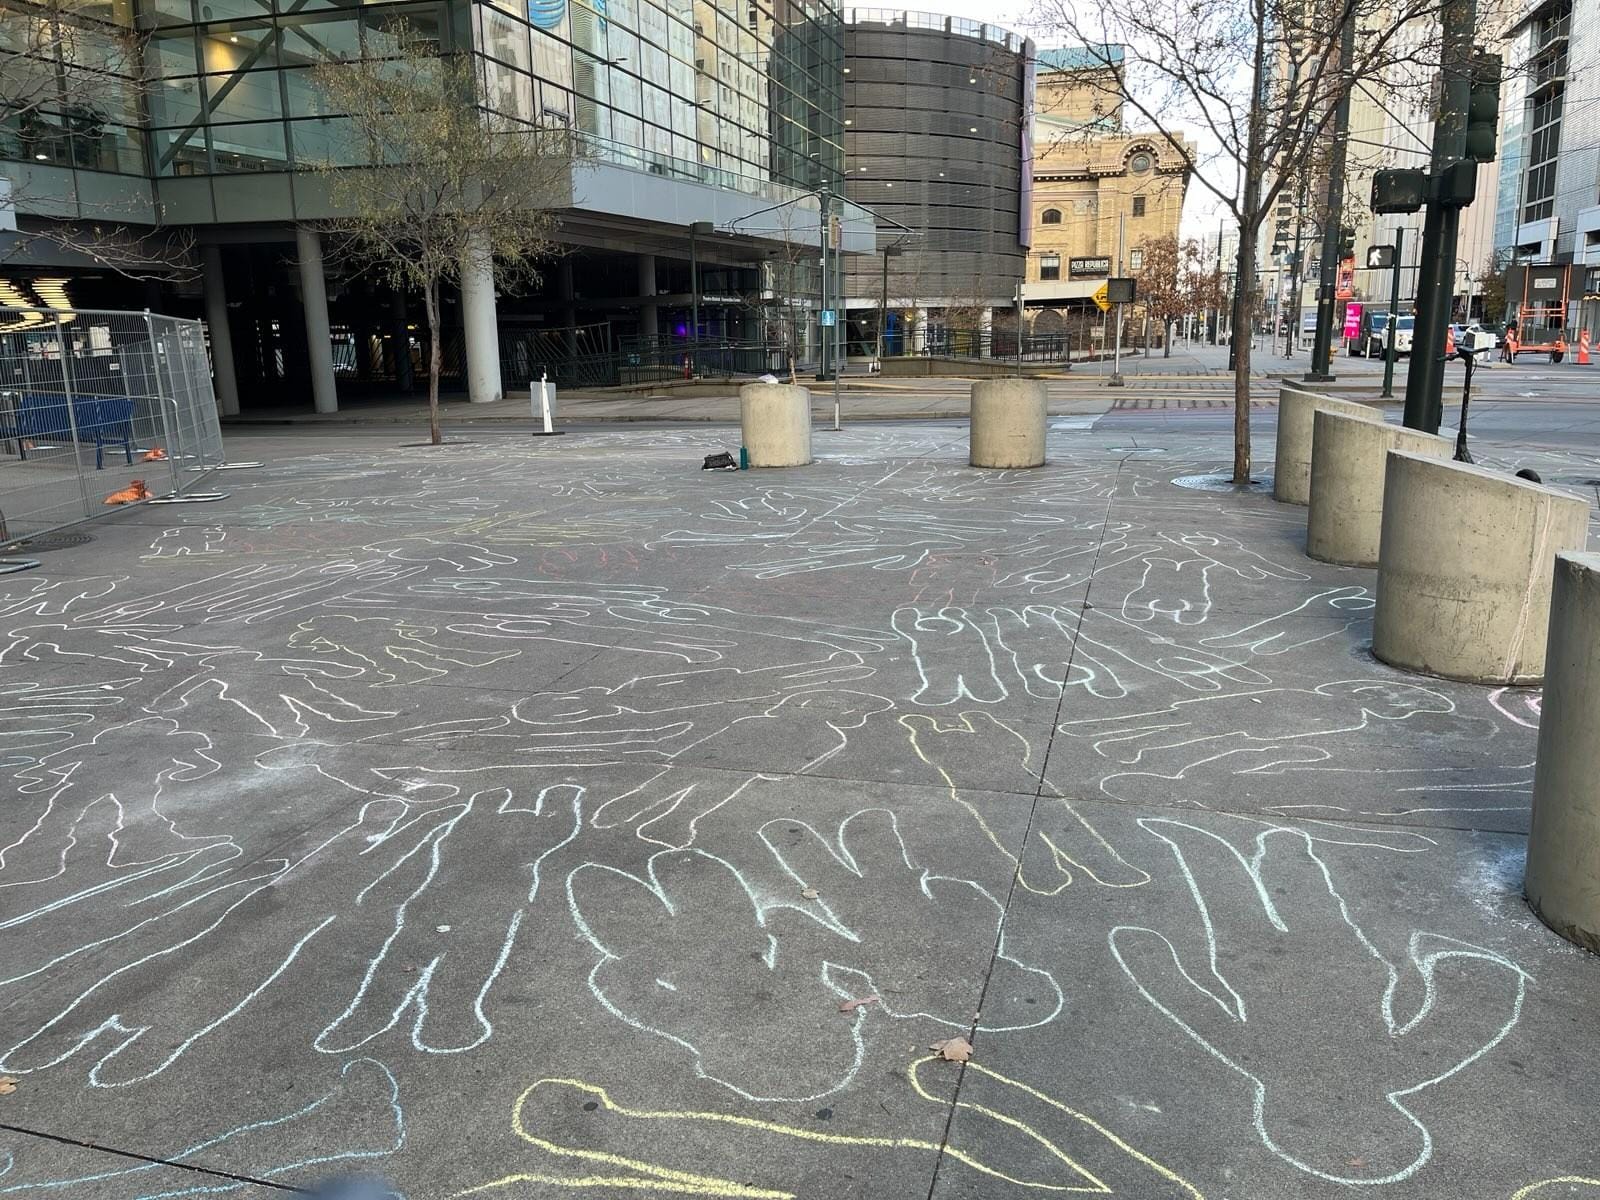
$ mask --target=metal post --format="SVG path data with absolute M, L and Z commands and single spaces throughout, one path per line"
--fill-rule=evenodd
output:
M 1401 226 L 1396 231 L 1392 269 L 1390 308 L 1387 324 L 1387 340 L 1382 398 L 1393 398 L 1393 378 L 1396 359 L 1395 340 L 1398 311 L 1405 227 Z M 1415 336 L 1413 342 L 1413 357 L 1415 357 Z
M 1120 372 L 1120 353 L 1123 329 L 1123 305 L 1119 303 L 1115 306 L 1117 311 L 1116 322 L 1116 339 L 1114 349 L 1112 374 L 1106 386 L 1126 386 Z M 1119 213 L 1119 231 L 1117 273 L 1120 278 L 1123 273 L 1125 246 L 1125 214 Z
M 819 345 L 819 361 L 818 380 L 828 379 L 827 373 L 830 351 L 830 331 L 823 321 L 822 313 L 829 311 L 831 284 L 829 260 L 829 244 L 831 205 L 831 190 L 825 185 L 819 189 L 819 235 L 821 255 L 820 265 L 821 269 L 820 302 L 818 323 Z
M 84 513 L 86 517 L 93 515 L 94 510 L 91 506 L 80 456 L 78 431 L 70 367 L 70 354 L 59 312 L 54 315 L 58 351 L 61 355 L 63 388 L 74 467 L 79 484 Z
M 697 233 L 698 223 L 690 223 L 691 287 L 691 300 L 692 310 L 690 336 L 691 376 L 698 375 L 698 348 L 700 324 L 697 247 Z
M 1404 421 L 1405 426 L 1436 434 L 1442 420 L 1443 349 L 1446 327 L 1451 315 L 1460 208 L 1440 202 L 1436 192 L 1427 207 L 1419 265 L 1412 353 L 1407 382 Z M 1470 64 L 1477 9 L 1474 0 L 1447 0 L 1442 8 L 1441 96 L 1435 128 L 1429 174 L 1436 189 L 1448 168 L 1465 159 L 1467 113 L 1471 92 Z
M 1310 369 L 1304 378 L 1308 381 L 1321 382 L 1334 380 L 1331 370 L 1334 317 L 1336 300 L 1338 267 L 1337 258 L 1341 241 L 1352 82 L 1349 75 L 1354 54 L 1355 25 L 1353 4 L 1345 10 L 1341 31 L 1340 52 L 1340 95 L 1335 109 L 1322 242 L 1317 307 L 1317 321 Z
M 1023 363 L 1024 359 L 1023 336 L 1025 303 L 1023 282 L 1018 281 L 1016 298 L 1017 350 L 1017 372 L 1020 378 L 1023 373 Z
M 880 366 L 880 370 L 885 351 L 885 333 L 887 302 L 887 291 L 890 248 L 885 246 L 882 255 L 882 273 L 877 336 L 877 356 Z
M 1303 276 L 1303 230 L 1306 199 L 1306 184 L 1302 178 L 1298 197 L 1290 284 L 1293 290 L 1293 306 L 1291 316 L 1286 323 L 1285 357 L 1292 357 L 1301 319 L 1301 295 Z M 1280 318 L 1282 313 L 1283 304 L 1280 298 Z
M 1467 446 L 1467 418 L 1475 356 L 1474 352 L 1463 350 L 1462 355 L 1464 366 L 1464 381 L 1461 408 L 1458 424 L 1458 430 L 1453 460 L 1469 464 L 1473 461 Z

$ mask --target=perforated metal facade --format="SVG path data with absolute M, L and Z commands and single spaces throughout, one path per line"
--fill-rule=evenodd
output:
M 1022 207 L 1027 41 L 995 26 L 945 16 L 872 9 L 846 9 L 845 14 L 845 129 L 846 192 L 850 199 L 917 232 L 889 262 L 889 304 L 930 308 L 1009 305 L 1025 265 L 1025 250 L 1019 239 L 1019 214 Z M 863 256 L 847 262 L 847 294 L 856 300 L 878 300 L 882 286 L 882 261 Z M 882 221 L 879 236 L 892 238 L 893 227 Z

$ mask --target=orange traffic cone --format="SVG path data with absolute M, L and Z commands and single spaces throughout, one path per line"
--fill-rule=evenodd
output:
M 1576 361 L 1577 365 L 1591 365 L 1590 351 L 1591 347 L 1591 334 L 1586 328 L 1579 332 Z
M 1447 325 L 1446 333 L 1445 354 L 1446 358 L 1454 357 L 1456 351 L 1455 340 L 1452 326 Z
M 151 495 L 143 480 L 134 479 L 127 488 L 112 493 L 107 496 L 103 503 L 107 505 L 117 505 L 128 504 L 150 499 Z

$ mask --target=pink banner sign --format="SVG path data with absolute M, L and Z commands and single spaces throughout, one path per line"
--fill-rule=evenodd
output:
M 1343 337 L 1347 339 L 1356 338 L 1359 334 L 1363 309 L 1363 305 L 1358 303 L 1350 303 L 1346 305 Z

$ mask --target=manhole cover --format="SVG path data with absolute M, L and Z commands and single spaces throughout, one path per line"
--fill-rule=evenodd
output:
M 71 531 L 59 531 L 22 539 L 0 546 L 0 550 L 7 552 L 21 552 L 34 553 L 65 549 L 84 545 L 93 541 L 92 535 L 83 532 Z
M 1272 486 L 1270 481 L 1252 478 L 1247 485 L 1237 485 L 1233 483 L 1230 474 L 1205 474 L 1177 477 L 1172 480 L 1174 485 L 1188 489 L 1211 492 L 1235 493 L 1242 492 L 1270 492 Z

